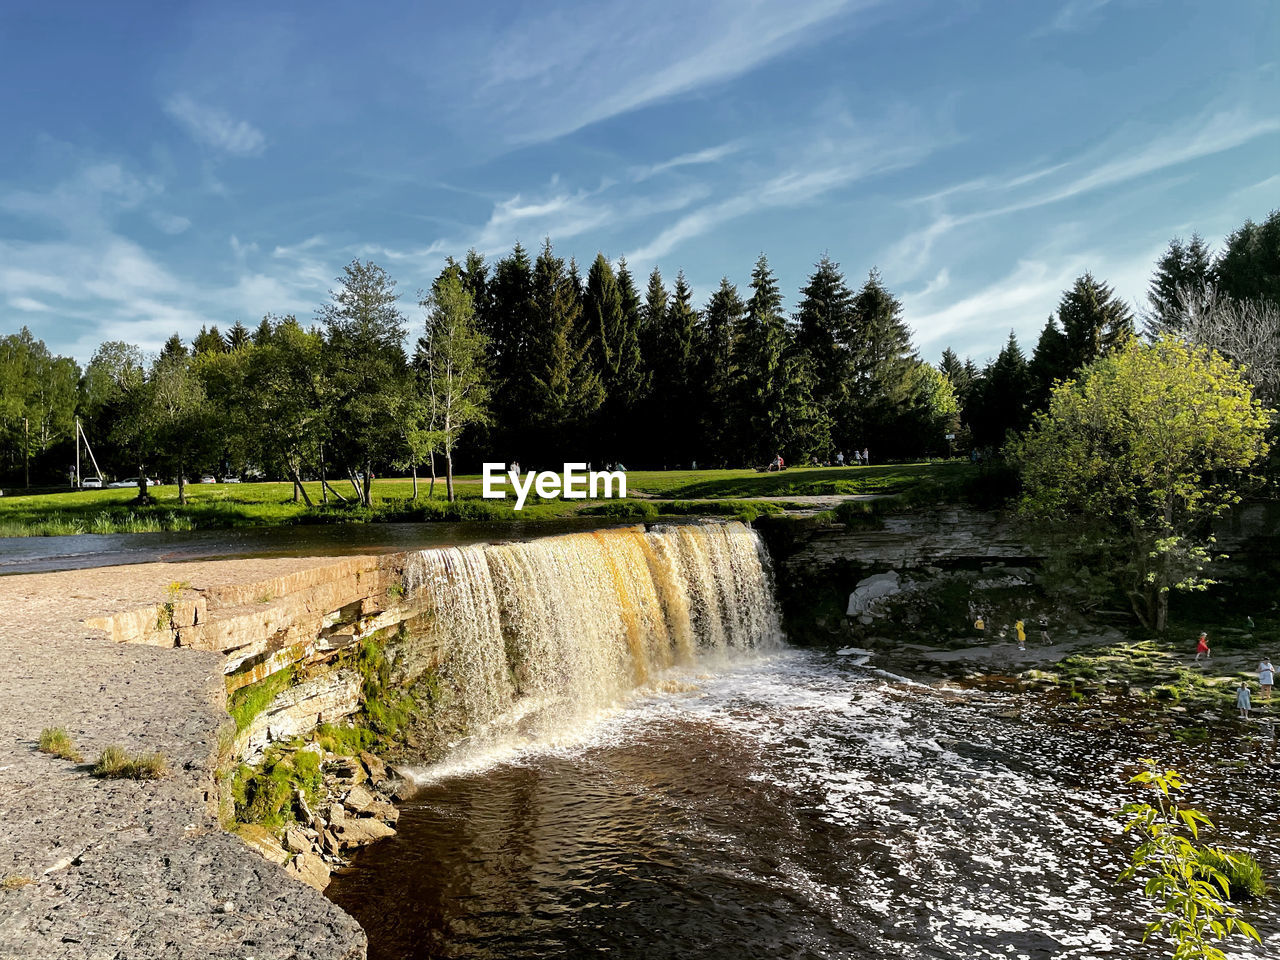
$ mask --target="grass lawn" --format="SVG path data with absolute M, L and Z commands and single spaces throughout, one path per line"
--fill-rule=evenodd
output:
M 420 481 L 418 501 L 411 501 L 412 481 L 404 478 L 377 479 L 373 485 L 374 506 L 366 510 L 331 498 L 322 505 L 319 482 L 305 484 L 315 506 L 292 502 L 292 485 L 284 482 L 187 485 L 188 504 L 179 506 L 176 484 L 149 488 L 157 504 L 142 508 L 130 506 L 137 489 L 103 489 L 31 496 L 17 495 L 0 497 L 0 536 L 57 535 L 85 533 L 147 532 L 303 523 L 380 522 L 394 521 L 551 519 L 586 512 L 625 519 L 652 519 L 658 515 L 716 511 L 742 516 L 752 498 L 812 495 L 899 494 L 951 487 L 969 477 L 969 465 L 955 462 L 843 468 L 795 468 L 772 475 L 749 470 L 691 471 L 637 471 L 628 474 L 629 499 L 621 501 L 542 500 L 531 495 L 521 512 L 514 511 L 514 500 L 483 500 L 479 475 L 457 477 L 459 500 L 454 505 L 445 502 L 443 481 L 437 483 L 435 497 L 427 498 L 427 483 Z M 724 501 L 699 510 L 679 501 L 706 499 Z M 351 499 L 350 485 L 345 482 L 334 487 Z M 757 513 L 772 506 L 761 504 L 753 508 Z

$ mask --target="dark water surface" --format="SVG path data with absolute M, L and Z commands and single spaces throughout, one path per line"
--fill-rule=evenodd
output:
M 136 563 L 262 557 L 339 556 L 364 553 L 378 554 L 498 540 L 519 540 L 617 525 L 617 521 L 598 518 L 571 518 L 558 520 L 304 525 L 203 530 L 182 532 L 123 534 L 85 534 L 65 536 L 0 538 L 0 574 L 35 573 Z
M 1078 729 L 1087 716 L 1063 722 L 1046 706 L 1011 715 L 1014 700 L 996 694 L 934 691 L 808 652 L 788 651 L 727 665 L 670 692 L 642 696 L 558 744 L 510 746 L 426 772 L 423 792 L 403 808 L 398 836 L 362 851 L 350 873 L 335 877 L 328 894 L 356 917 L 370 934 L 370 958 L 722 957 L 855 958 L 1150 958 L 1161 951 L 1139 945 L 1145 908 L 1137 895 L 1112 883 L 1131 847 L 1111 813 L 1134 794 L 1124 784 L 1145 752 L 1190 767 L 1206 788 L 1192 798 L 1224 819 L 1224 841 L 1250 850 L 1271 870 L 1278 864 L 1270 849 L 1279 806 L 1271 780 L 1217 761 L 1211 745 L 1177 757 L 1171 744 L 1138 744 L 1132 734 Z M 1251 914 L 1265 933 L 1277 930 L 1275 910 L 1266 905 Z

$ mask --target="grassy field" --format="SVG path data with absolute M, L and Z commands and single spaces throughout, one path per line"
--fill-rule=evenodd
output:
M 796 468 L 772 475 L 747 470 L 669 471 L 637 471 L 628 474 L 628 500 L 567 501 L 531 498 L 517 514 L 513 500 L 483 500 L 479 475 L 457 477 L 459 500 L 453 504 L 445 502 L 443 482 L 437 483 L 435 497 L 427 498 L 427 483 L 420 483 L 418 501 L 412 501 L 412 481 L 401 478 L 379 479 L 373 483 L 373 508 L 362 508 L 333 499 L 323 505 L 319 482 L 305 485 L 316 506 L 293 502 L 290 483 L 189 484 L 187 505 L 179 505 L 177 486 L 164 485 L 150 489 L 156 505 L 141 508 L 130 505 L 137 489 L 107 489 L 32 496 L 12 495 L 0 496 L 0 536 L 47 536 L 84 533 L 142 532 L 315 523 L 463 520 L 553 519 L 582 512 L 625 519 L 701 513 L 752 515 L 779 509 L 777 505 L 758 502 L 756 498 L 780 498 L 816 495 L 900 495 L 957 488 L 971 476 L 968 463 L 943 463 L 834 468 Z M 349 483 L 334 486 L 351 500 Z M 701 500 L 718 501 L 707 506 L 687 502 Z

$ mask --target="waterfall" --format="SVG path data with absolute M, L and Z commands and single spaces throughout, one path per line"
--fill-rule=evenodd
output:
M 529 712 L 553 714 L 559 723 L 615 703 L 629 691 L 657 680 L 669 667 L 693 665 L 705 652 L 773 648 L 782 642 L 766 552 L 757 534 L 741 522 L 614 529 L 552 537 L 521 543 L 493 544 L 425 550 L 406 569 L 406 589 L 432 615 L 428 633 L 438 652 L 439 671 L 459 699 L 472 733 L 509 725 Z

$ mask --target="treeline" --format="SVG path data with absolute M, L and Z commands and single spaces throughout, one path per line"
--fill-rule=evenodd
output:
M 496 459 L 534 467 L 572 460 L 654 467 L 763 465 L 779 453 L 793 465 L 869 447 L 876 461 L 999 447 L 1010 431 L 1022 430 L 1047 399 L 1051 386 L 1141 327 L 1205 338 L 1212 327 L 1224 351 L 1258 368 L 1268 348 L 1260 333 L 1280 288 L 1280 213 L 1234 231 L 1216 258 L 1198 237 L 1174 241 L 1156 266 L 1147 307 L 1138 318 L 1105 283 L 1086 273 L 1066 292 L 1028 358 L 1014 336 L 983 369 L 947 349 L 936 367 L 918 358 L 899 302 L 875 270 L 856 288 L 828 256 L 818 261 L 790 315 L 767 259 L 761 255 L 744 290 L 725 279 L 699 309 L 682 272 L 669 284 L 655 268 L 641 289 L 625 263 L 597 256 L 583 278 L 576 262 L 558 257 L 548 240 L 533 258 L 521 245 L 491 264 L 474 251 L 448 265 L 415 306 L 397 295 L 393 279 L 373 262 L 349 264 L 312 324 L 270 314 L 254 327 L 204 328 L 187 344 L 175 333 L 153 359 L 125 342 L 104 342 L 83 371 L 69 358 L 54 356 L 26 330 L 0 340 L 0 470 L 11 483 L 30 469 L 33 483 L 66 481 L 75 417 L 81 418 L 103 470 L 117 476 L 155 471 L 170 477 L 202 473 L 352 479 L 363 499 L 373 473 L 452 471 L 452 463 Z M 1247 350 L 1239 344 L 1244 320 L 1222 320 L 1231 311 L 1252 318 Z
M 1011 432 L 1021 432 L 1046 404 L 1055 381 L 1070 379 L 1077 369 L 1108 353 L 1113 346 L 1136 332 L 1151 336 L 1169 332 L 1185 340 L 1210 346 L 1242 365 L 1262 400 L 1274 404 L 1280 397 L 1280 219 L 1280 211 L 1273 211 L 1261 224 L 1249 220 L 1230 234 L 1216 257 L 1201 237 L 1174 238 L 1155 265 L 1146 300 L 1136 311 L 1117 297 L 1111 287 L 1086 272 L 1063 294 L 1056 311 L 1048 317 L 1029 357 L 1012 332 L 999 354 L 982 368 L 946 349 L 938 366 L 954 390 L 960 407 L 958 448 L 997 451 Z

